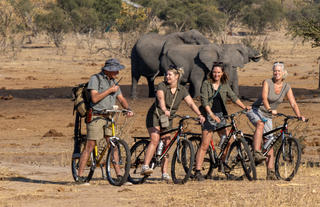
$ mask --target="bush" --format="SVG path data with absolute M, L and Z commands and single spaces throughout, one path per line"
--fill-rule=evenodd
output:
M 267 28 L 276 29 L 278 28 L 279 24 L 280 23 L 283 16 L 283 11 L 280 3 L 274 0 L 266 0 L 268 1 L 264 1 L 261 5 L 256 5 L 256 8 L 252 7 L 246 9 L 246 15 L 244 15 L 242 22 L 246 25 L 256 33 L 263 33 Z
M 69 31 L 71 30 L 71 24 L 70 20 L 64 10 L 57 6 L 52 4 L 48 5 L 48 10 L 46 13 L 37 15 L 36 20 L 37 24 L 42 31 L 45 31 L 50 38 L 58 49 L 61 46 L 64 39 L 64 35 Z

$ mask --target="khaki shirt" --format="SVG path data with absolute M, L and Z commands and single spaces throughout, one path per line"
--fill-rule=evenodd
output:
M 203 107 L 208 106 L 211 108 L 215 106 L 212 106 L 213 102 L 212 98 L 210 101 L 209 99 L 215 94 L 216 90 L 214 90 L 212 83 L 207 80 L 206 80 L 202 83 L 201 92 L 201 103 Z M 228 96 L 232 101 L 232 102 L 236 102 L 238 99 L 238 98 L 227 83 L 223 84 L 222 84 L 219 92 L 221 96 L 224 106 L 226 106 L 226 100 Z
M 172 94 L 170 88 L 170 87 L 166 82 L 162 82 L 158 84 L 157 89 L 158 90 L 162 90 L 164 93 L 165 103 L 167 110 L 170 110 L 175 94 Z M 189 94 L 186 88 L 183 86 L 179 84 L 178 85 L 177 89 L 176 94 L 177 92 L 176 98 L 173 104 L 171 111 L 171 115 L 175 114 L 181 102 L 185 97 L 189 95 Z M 159 113 L 159 115 L 164 114 L 164 113 L 161 109 L 158 102 L 158 100 L 156 97 L 156 101 L 155 103 Z

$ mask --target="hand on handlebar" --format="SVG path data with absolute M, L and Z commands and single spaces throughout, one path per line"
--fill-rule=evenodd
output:
M 305 122 L 308 121 L 304 116 L 300 116 L 299 119 L 300 120 Z
M 210 115 L 212 119 L 218 123 L 222 122 L 221 121 L 219 117 L 213 114 Z
M 126 116 L 129 117 L 135 116 L 134 115 L 133 111 L 127 111 Z
M 200 115 L 199 117 L 199 121 L 202 125 L 205 121 L 205 117 L 202 115 Z

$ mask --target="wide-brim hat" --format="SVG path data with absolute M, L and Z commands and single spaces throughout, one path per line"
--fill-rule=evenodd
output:
M 116 72 L 114 71 L 119 71 L 125 68 L 125 66 L 121 64 L 120 63 L 117 59 L 111 58 L 113 59 L 108 59 L 105 63 L 105 64 L 102 68 L 102 70 L 111 71 Z

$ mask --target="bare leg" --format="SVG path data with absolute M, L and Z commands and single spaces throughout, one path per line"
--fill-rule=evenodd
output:
M 164 157 L 163 161 L 161 171 L 162 169 L 162 173 L 167 173 L 168 165 L 168 159 L 169 161 L 168 156 L 170 154 L 168 154 Z M 162 138 L 164 142 L 164 146 L 165 148 L 168 144 L 169 146 L 170 140 L 171 137 L 169 136 L 166 136 L 162 137 Z
M 79 164 L 78 176 L 82 176 L 85 166 L 86 165 L 89 158 L 90 154 L 94 148 L 95 146 L 95 142 L 97 141 L 93 140 L 87 140 L 85 147 L 85 148 L 81 154 Z
M 264 124 L 262 121 L 258 121 L 256 125 L 256 129 L 254 134 L 254 138 L 253 142 L 254 146 L 254 151 L 261 151 L 261 146 L 262 138 L 263 134 Z
M 148 131 L 150 135 L 151 139 L 151 140 L 148 146 L 147 151 L 145 156 L 144 165 L 149 165 L 150 162 L 155 152 L 160 139 L 160 127 L 151 127 L 153 128 L 148 128 Z
M 274 159 L 275 161 L 274 156 L 274 148 L 272 147 L 268 153 L 267 156 L 266 164 L 268 169 L 274 169 Z
M 204 157 L 209 146 L 210 140 L 212 138 L 213 132 L 205 130 L 202 133 L 202 140 L 201 145 L 197 153 L 196 158 L 196 170 L 200 170 L 203 163 Z

